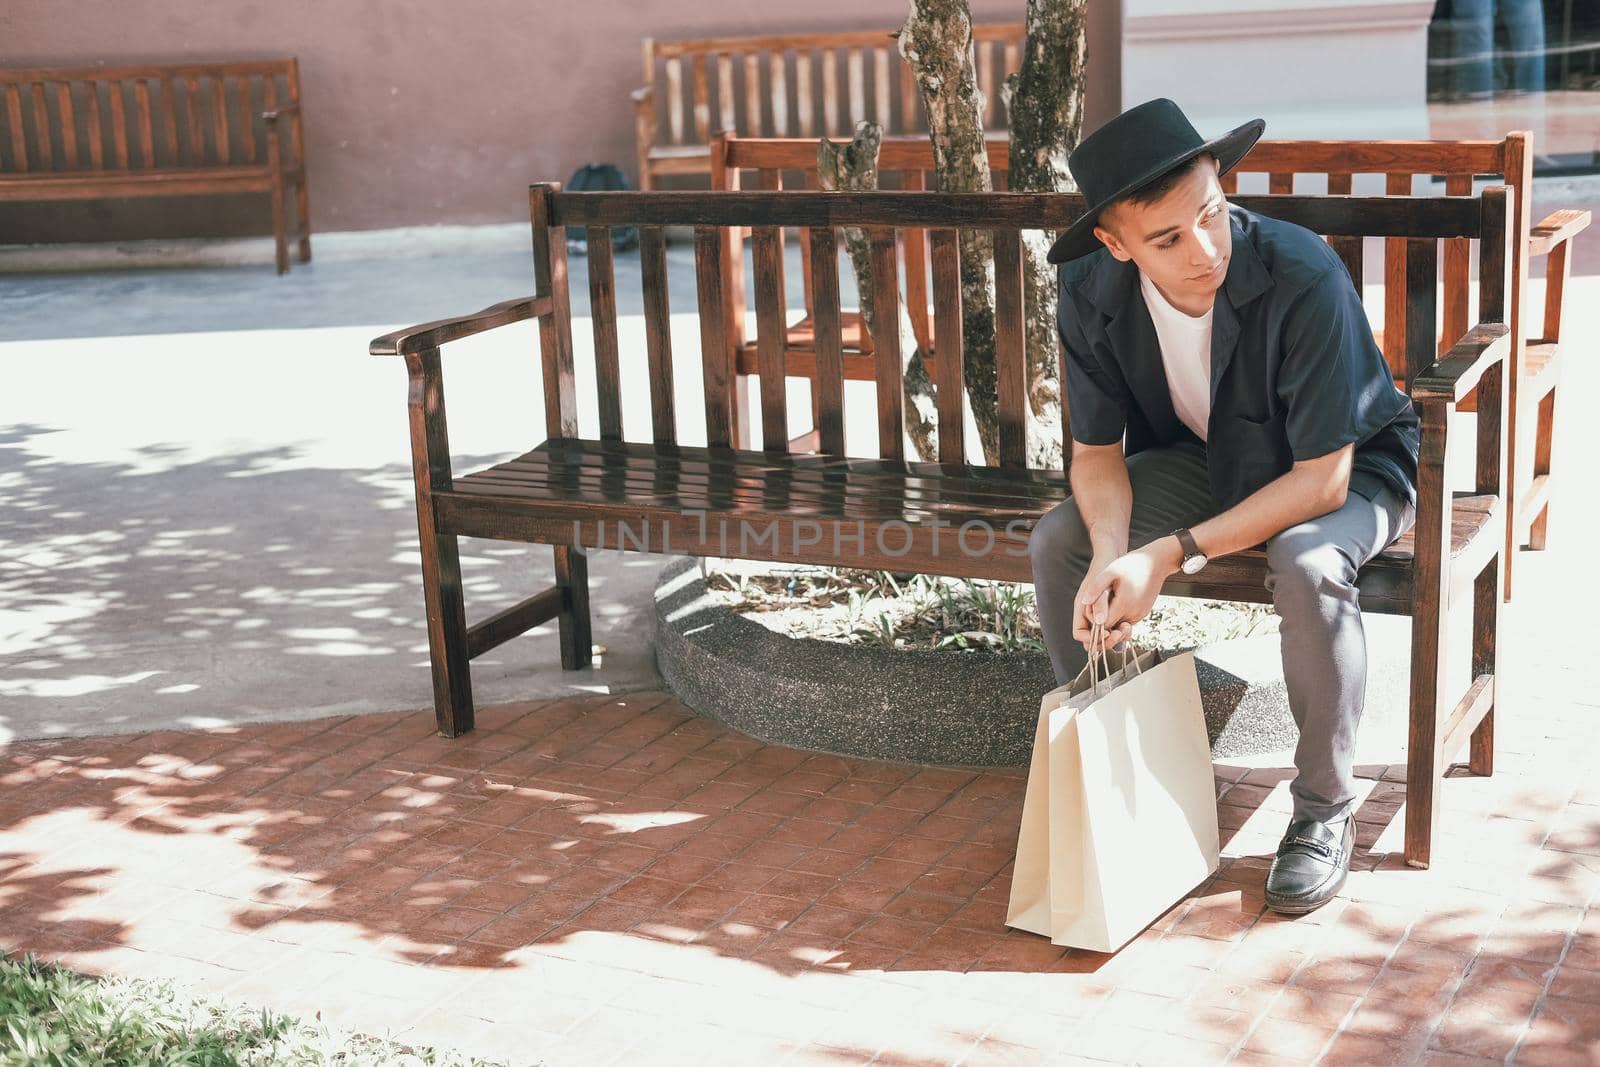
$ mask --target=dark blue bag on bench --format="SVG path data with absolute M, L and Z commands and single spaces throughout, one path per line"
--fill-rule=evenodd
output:
M 626 176 L 617 165 L 610 163 L 587 163 L 576 170 L 565 187 L 566 191 L 625 191 L 630 189 Z M 637 228 L 632 226 L 619 226 L 612 229 L 612 243 L 615 251 L 625 251 L 637 245 Z M 569 253 L 576 255 L 585 255 L 587 251 L 587 236 L 585 230 L 577 230 L 570 233 L 567 242 Z

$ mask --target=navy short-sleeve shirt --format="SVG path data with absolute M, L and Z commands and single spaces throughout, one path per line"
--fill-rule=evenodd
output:
M 1303 461 L 1355 444 L 1351 489 L 1371 498 L 1384 485 L 1414 504 L 1420 430 L 1418 417 L 1377 347 L 1360 298 L 1343 263 L 1321 238 L 1304 228 L 1229 205 L 1233 255 L 1213 312 L 1211 398 L 1207 451 L 1212 497 L 1219 512 L 1232 506 Z M 1196 438 L 1174 414 L 1155 328 L 1140 292 L 1137 266 L 1117 260 L 1104 248 L 1060 267 L 1058 317 L 1070 427 L 1075 440 L 1093 446 L 1124 442 L 1127 454 Z

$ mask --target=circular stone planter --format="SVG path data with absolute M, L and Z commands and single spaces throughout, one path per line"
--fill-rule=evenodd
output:
M 1040 653 L 996 654 L 901 650 L 784 636 L 732 610 L 707 590 L 697 560 L 681 559 L 663 569 L 655 594 L 657 667 L 680 701 L 700 714 L 762 741 L 846 756 L 950 766 L 1020 766 L 1029 763 L 1041 696 L 1056 685 L 1047 657 Z M 1195 650 L 1197 673 L 1214 757 L 1237 758 L 1292 749 L 1298 735 L 1286 701 L 1277 634 L 1209 645 Z M 1386 754 L 1405 718 L 1409 642 L 1395 640 L 1392 630 L 1371 643 L 1368 701 L 1361 731 Z M 1399 757 L 1381 754 L 1378 763 Z

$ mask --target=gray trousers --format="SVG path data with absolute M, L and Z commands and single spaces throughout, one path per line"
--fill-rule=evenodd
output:
M 1355 736 L 1364 703 L 1367 669 L 1366 644 L 1355 582 L 1358 568 L 1402 535 L 1415 521 L 1414 507 L 1385 487 L 1371 500 L 1352 489 L 1341 509 L 1285 530 L 1268 540 L 1266 587 L 1281 621 L 1282 660 L 1291 712 L 1300 732 L 1295 758 L 1297 776 L 1291 786 L 1295 815 L 1335 823 L 1349 813 L 1355 796 L 1352 769 Z M 1073 603 L 1092 557 L 1089 535 L 1074 500 L 1070 498 L 1047 513 L 1032 531 L 1030 550 L 1040 621 L 1058 683 L 1074 679 L 1086 662 L 1085 648 L 1072 636 Z M 1132 493 L 1130 549 L 1213 516 L 1204 448 L 1196 444 L 1182 444 L 1169 448 L 1148 450 L 1127 458 Z

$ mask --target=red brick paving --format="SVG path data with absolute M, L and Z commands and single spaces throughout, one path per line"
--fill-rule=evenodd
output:
M 14 744 L 0 750 L 0 948 L 33 951 L 84 971 L 181 978 L 203 989 L 406 1039 L 555 1064 L 797 1064 L 1284 1063 L 1600 1063 L 1600 784 L 1592 706 L 1548 698 L 1501 729 L 1498 775 L 1447 781 L 1438 863 L 1424 873 L 1399 860 L 1403 767 L 1366 767 L 1355 867 L 1343 899 L 1298 921 L 1263 913 L 1260 882 L 1287 811 L 1286 770 L 1217 767 L 1225 846 L 1222 870 L 1114 956 L 1066 950 L 1003 926 L 1025 772 L 933 769 L 838 758 L 765 745 L 720 729 L 658 693 L 485 708 L 475 733 L 448 742 L 421 712 L 219 730 Z

